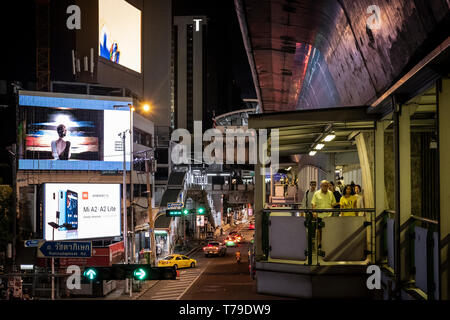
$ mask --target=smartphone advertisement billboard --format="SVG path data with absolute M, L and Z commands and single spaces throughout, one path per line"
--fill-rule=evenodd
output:
M 19 96 L 19 169 L 38 170 L 123 170 L 123 149 L 122 140 L 119 134 L 130 129 L 130 114 L 128 103 L 132 104 L 132 100 L 124 98 L 117 100 L 111 97 L 100 99 L 86 99 L 90 96 L 66 94 L 57 94 L 37 95 L 31 92 L 22 92 Z M 127 131 L 125 145 L 126 160 L 129 160 L 130 135 Z
M 99 55 L 104 58 L 110 61 L 121 65 L 137 72 L 141 73 L 141 11 L 124 0 L 99 0 Z
M 44 186 L 44 203 L 43 207 L 44 213 L 44 240 L 70 240 L 115 237 L 121 235 L 121 193 L 120 184 L 72 184 L 46 183 Z

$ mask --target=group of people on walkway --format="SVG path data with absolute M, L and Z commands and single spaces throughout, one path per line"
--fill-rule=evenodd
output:
M 361 193 L 361 186 L 353 183 L 344 186 L 339 180 L 336 186 L 332 181 L 322 180 L 320 184 L 320 189 L 316 191 L 317 181 L 311 181 L 308 189 L 305 193 L 302 202 L 302 208 L 309 209 L 330 209 L 334 208 L 351 209 L 364 208 L 364 199 Z M 342 212 L 339 216 L 356 216 L 364 214 L 362 213 L 358 214 L 357 212 Z M 332 215 L 332 213 L 321 212 L 317 214 L 319 218 L 328 217 Z

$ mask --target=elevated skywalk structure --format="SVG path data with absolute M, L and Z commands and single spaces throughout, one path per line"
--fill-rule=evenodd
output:
M 331 1 L 235 0 L 235 5 L 260 107 L 263 113 L 249 117 L 249 128 L 276 129 L 280 130 L 279 157 L 291 157 L 287 162 L 304 159 L 332 129 L 336 138 L 317 150 L 314 160 L 349 150 L 357 150 L 366 207 L 374 209 L 375 227 L 375 258 L 369 263 L 376 263 L 382 270 L 382 297 L 386 299 L 450 299 L 450 189 L 446 183 L 450 177 L 450 39 L 446 30 L 450 30 L 450 6 L 446 0 L 426 1 L 395 0 L 376 4 L 368 0 L 355 1 L 347 0 Z M 263 166 L 257 165 L 255 169 L 255 242 L 257 285 L 259 291 L 304 297 L 321 296 L 364 296 L 360 291 L 367 275 L 352 279 L 355 289 L 343 292 L 336 275 L 334 286 L 325 280 L 332 273 L 344 270 L 347 266 L 337 264 L 323 269 L 321 274 L 311 275 L 312 266 L 304 266 L 299 256 L 285 261 L 268 261 L 272 256 L 263 250 L 263 235 L 275 240 L 277 234 L 263 228 L 264 210 L 272 210 L 265 191 L 265 176 L 257 173 Z M 374 28 L 368 21 L 374 5 L 378 5 L 380 24 Z M 297 230 L 285 234 L 297 235 Z M 272 173 L 269 165 L 266 172 Z
M 375 211 L 373 205 L 373 197 L 368 197 L 367 208 L 360 211 L 358 216 L 339 217 L 340 210 L 332 209 L 326 211 L 331 216 L 317 219 L 318 210 L 312 211 L 301 208 L 299 203 L 286 205 L 281 207 L 269 202 L 270 198 L 266 199 L 265 185 L 259 174 L 261 166 L 257 165 L 255 171 L 256 175 L 255 196 L 256 222 L 257 226 L 255 235 L 256 251 L 256 275 L 258 292 L 307 298 L 320 297 L 324 298 L 341 297 L 370 297 L 371 293 L 366 287 L 367 265 L 376 263 L 375 228 Z M 278 130 L 279 141 L 278 150 L 280 158 L 286 157 L 307 156 L 319 142 L 325 144 L 318 152 L 325 154 L 356 151 L 358 145 L 355 141 L 355 136 L 374 133 L 377 116 L 367 113 L 367 106 L 282 112 L 252 115 L 249 120 L 249 128 Z M 364 189 L 373 191 L 373 166 L 368 159 L 368 154 L 374 154 L 374 149 L 363 143 L 358 143 L 365 148 L 359 158 L 368 161 L 360 164 L 367 167 Z M 326 136 L 332 133 L 336 137 L 331 141 L 323 142 Z M 316 234 L 320 228 L 322 235 L 320 246 Z M 274 174 L 269 165 L 267 171 Z M 270 146 L 277 145 L 270 140 Z M 271 152 L 275 151 L 272 146 Z

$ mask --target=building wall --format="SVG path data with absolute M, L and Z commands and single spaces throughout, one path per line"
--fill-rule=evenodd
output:
M 143 13 L 145 18 L 143 21 L 143 69 L 144 74 L 143 93 L 144 101 L 149 102 L 152 108 L 150 117 L 156 126 L 170 126 L 171 94 L 170 88 L 171 70 L 171 39 L 172 17 L 172 5 L 170 0 L 147 0 L 143 2 Z

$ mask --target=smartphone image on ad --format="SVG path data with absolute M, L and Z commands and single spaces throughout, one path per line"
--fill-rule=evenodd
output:
M 62 226 L 63 224 L 67 223 L 66 203 L 66 193 L 68 193 L 64 190 L 59 190 L 58 193 L 58 198 L 59 218 L 59 222 L 58 224 Z M 61 227 L 57 229 L 59 230 L 62 231 L 68 230 L 64 227 Z
M 71 224 L 70 230 L 77 230 L 78 228 L 78 195 L 75 191 L 67 190 L 66 195 L 66 221 L 70 226 Z

